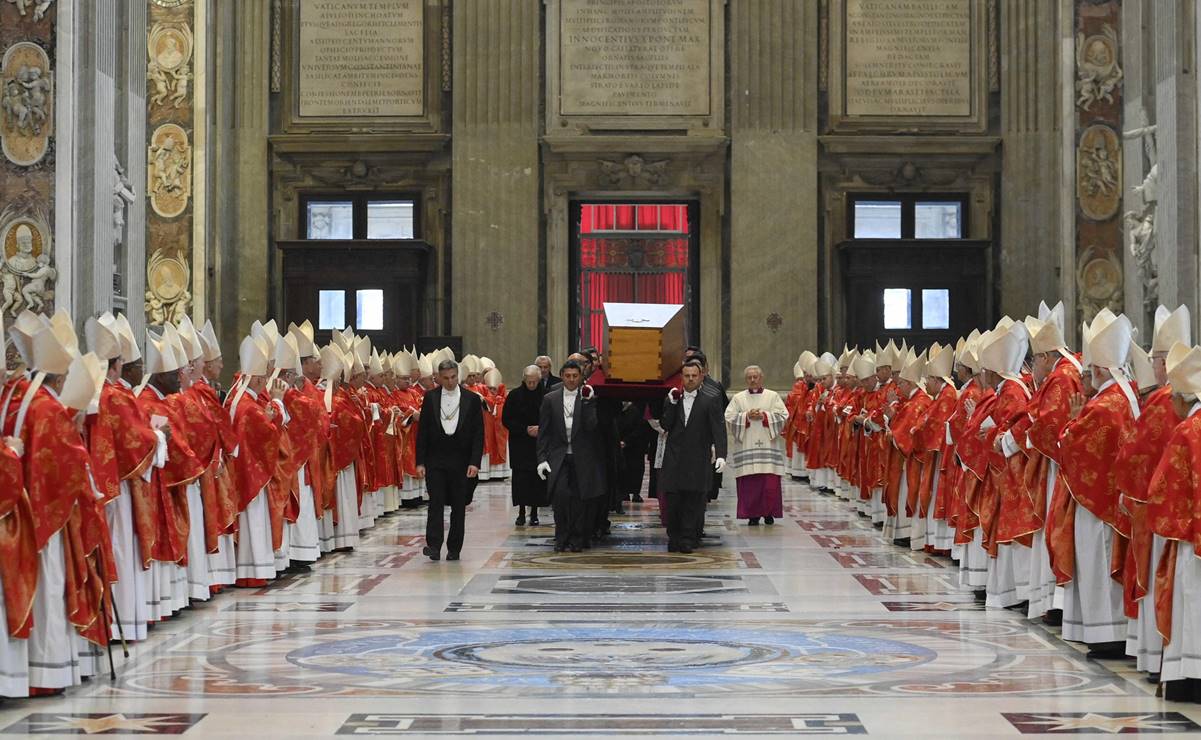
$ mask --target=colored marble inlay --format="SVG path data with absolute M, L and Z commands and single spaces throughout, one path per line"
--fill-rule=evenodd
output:
M 1003 713 L 1004 717 L 1022 734 L 1140 734 L 1201 733 L 1201 726 L 1178 712 L 1086 712 L 1064 713 L 1049 712 L 1045 713 Z
M 501 576 L 490 592 L 495 594 L 663 594 L 747 593 L 748 589 L 741 576 L 725 575 L 649 575 L 643 576 L 614 574 L 610 575 L 537 575 Z
M 756 569 L 761 567 L 753 553 L 714 549 L 705 549 L 691 554 L 671 553 L 660 551 L 609 551 L 603 550 L 580 553 L 514 552 L 497 552 L 485 563 L 484 568 L 546 570 L 719 570 Z
M 879 568 L 944 568 L 943 563 L 936 559 L 919 553 L 893 552 L 856 552 L 834 551 L 828 554 L 843 567 L 850 569 Z
M 181 735 L 202 720 L 207 714 L 94 713 L 57 713 L 33 713 L 0 730 L 0 734 L 106 735 Z
M 500 715 L 468 714 L 443 715 L 401 714 L 352 714 L 338 731 L 337 735 L 473 735 L 480 734 L 509 735 L 579 733 L 587 735 L 610 734 L 646 735 L 661 734 L 680 735 L 761 734 L 804 735 L 859 735 L 868 733 L 856 715 L 848 713 L 770 714 L 680 714 L 676 715 L 526 714 L 515 713 Z
M 934 595 L 965 594 L 971 591 L 960 586 L 956 575 L 928 574 L 854 574 L 854 578 L 870 592 L 875 595 Z
M 282 617 L 253 623 L 216 619 L 203 635 L 190 636 L 125 669 L 114 685 L 99 685 L 90 696 L 207 697 L 345 696 L 350 697 L 485 696 L 495 698 L 620 697 L 859 697 L 1050 696 L 1106 697 L 1138 695 L 1141 690 L 1055 639 L 1016 620 L 898 619 L 761 620 L 750 622 L 666 618 L 661 620 L 546 621 L 337 619 L 295 622 Z
M 717 603 L 593 602 L 554 602 L 508 603 L 452 602 L 443 610 L 448 613 L 461 612 L 518 612 L 541 613 L 592 613 L 603 612 L 628 613 L 692 613 L 789 612 L 788 606 L 779 602 L 743 603 Z

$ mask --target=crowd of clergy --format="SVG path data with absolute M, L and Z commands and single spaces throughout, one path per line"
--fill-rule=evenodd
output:
M 841 355 L 802 353 L 794 370 L 796 381 L 786 401 L 790 414 L 784 433 L 791 475 L 823 493 L 844 499 L 896 544 L 956 560 L 960 579 L 989 608 L 1009 608 L 1062 628 L 1062 639 L 1088 645 L 1090 658 L 1131 658 L 1168 699 L 1201 702 L 1201 349 L 1191 344 L 1188 307 L 1158 309 L 1148 350 L 1139 341 L 1128 317 L 1103 310 L 1082 327 L 1082 352 L 1073 352 L 1064 341 L 1063 307 L 1042 305 L 1038 317 L 1001 320 L 994 328 L 959 339 L 955 346 L 899 347 L 893 342 L 864 351 L 845 349 Z
M 422 356 L 411 350 L 384 352 L 350 329 L 332 332 L 330 344 L 318 347 L 309 321 L 281 333 L 273 321 L 255 323 L 239 347 L 238 367 L 228 391 L 220 386 L 224 362 L 211 322 L 198 329 L 186 316 L 181 324 L 148 328 L 141 344 L 125 316 L 107 313 L 87 320 L 81 343 L 71 317 L 61 310 L 50 317 L 25 311 L 9 326 L 0 402 L 0 620 L 0 697 L 51 695 L 104 671 L 104 648 L 147 638 L 149 628 L 228 587 L 261 588 L 285 573 L 303 572 L 326 553 L 352 549 L 381 516 L 426 503 L 415 459 L 417 428 L 424 392 L 434 387 L 434 367 L 455 355 L 446 348 Z M 468 355 L 460 360 L 465 386 L 483 399 L 486 442 L 481 479 L 507 478 L 507 432 L 500 422 L 506 393 L 500 374 L 488 359 Z

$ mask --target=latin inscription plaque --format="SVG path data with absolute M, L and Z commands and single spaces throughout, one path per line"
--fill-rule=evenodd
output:
M 423 85 L 423 0 L 301 0 L 299 16 L 299 115 L 303 117 L 375 117 L 418 116 L 424 113 Z
M 845 111 L 847 116 L 972 116 L 972 0 L 845 0 Z
M 708 115 L 710 111 L 710 33 L 711 29 L 710 0 L 561 0 L 560 31 L 560 115 Z

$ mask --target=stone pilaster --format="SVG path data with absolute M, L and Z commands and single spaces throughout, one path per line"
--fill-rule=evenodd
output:
M 279 282 L 269 272 L 269 237 L 268 160 L 269 108 L 270 0 L 247 0 L 236 3 L 216 3 L 211 21 L 217 24 L 214 49 L 213 118 L 210 180 L 221 185 L 211 190 L 211 279 L 206 292 L 215 303 L 208 308 L 226 358 L 236 358 L 239 341 L 255 319 L 265 319 L 269 310 L 269 287 Z M 227 370 L 237 363 L 227 359 Z
M 123 82 L 118 103 L 119 125 L 116 144 L 118 160 L 122 165 L 135 196 L 126 208 L 122 260 L 118 267 L 121 277 L 121 288 L 114 307 L 126 313 L 136 336 L 140 336 L 145 323 L 145 315 L 142 307 L 145 291 L 146 235 L 146 184 L 144 174 L 146 170 L 146 78 L 147 38 L 145 33 L 147 14 L 146 3 L 130 2 L 124 4 Z
M 723 307 L 723 336 L 729 339 L 727 383 L 739 387 L 742 368 L 749 364 L 761 364 L 771 386 L 785 388 L 791 385 L 791 369 L 802 349 L 818 350 L 818 300 L 817 97 L 817 3 L 801 0 L 765 0 L 730 3 L 730 214 L 728 307 Z
M 77 258 L 77 264 L 82 268 L 77 274 L 76 321 L 82 323 L 89 315 L 113 309 L 113 180 L 115 168 L 117 75 L 118 7 L 116 0 L 97 0 L 85 5 L 90 29 L 88 48 L 89 84 L 79 88 L 78 99 L 87 101 L 88 126 L 82 129 L 76 150 L 79 160 L 77 184 L 78 222 L 76 244 L 83 248 Z
M 1001 133 L 1003 137 L 999 252 L 1001 261 L 1000 312 L 1017 317 L 1035 313 L 1040 299 L 1053 305 L 1059 293 L 1060 254 L 1055 239 L 1059 226 L 1060 170 L 1053 165 L 1062 158 L 1061 117 L 1056 94 L 1059 84 L 1072 84 L 1060 76 L 1058 52 L 1058 13 L 1056 4 L 1039 0 L 1001 0 L 1000 9 Z
M 453 9 L 453 113 L 452 170 L 453 181 L 450 282 L 454 286 L 451 333 L 463 335 L 464 351 L 492 357 L 511 384 L 538 353 L 539 173 L 540 3 L 527 0 L 490 0 L 486 2 L 457 2 Z M 567 314 L 567 305 L 549 307 Z
M 1194 0 L 1162 0 L 1154 4 L 1154 113 L 1158 166 L 1158 205 L 1156 210 L 1155 263 L 1157 267 L 1159 302 L 1174 307 L 1185 302 L 1195 309 L 1198 296 L 1198 182 L 1198 96 L 1195 53 L 1196 7 Z

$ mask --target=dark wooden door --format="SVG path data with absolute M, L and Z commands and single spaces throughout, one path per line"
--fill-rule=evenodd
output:
M 971 240 L 939 241 L 896 240 L 846 241 L 838 247 L 843 280 L 846 340 L 851 346 L 870 347 L 877 341 L 885 342 L 890 338 L 924 348 L 934 342 L 948 343 L 992 322 L 992 285 L 989 243 Z
M 352 326 L 360 334 L 370 337 L 374 346 L 391 351 L 415 344 L 425 323 L 422 315 L 428 246 L 416 241 L 389 242 L 373 241 L 320 242 L 306 241 L 282 242 L 284 286 L 284 328 L 291 322 L 312 321 L 319 344 L 327 342 L 331 330 Z M 322 299 L 329 310 L 322 323 Z

